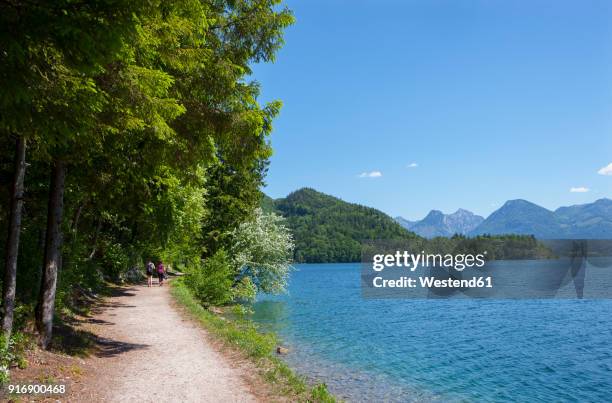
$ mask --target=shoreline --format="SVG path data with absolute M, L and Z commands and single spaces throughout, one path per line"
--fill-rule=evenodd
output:
M 324 383 L 310 385 L 305 376 L 295 373 L 284 360 L 276 356 L 274 352 L 278 343 L 276 335 L 270 332 L 263 333 L 256 323 L 249 319 L 243 319 L 231 318 L 212 312 L 200 305 L 187 288 L 181 281 L 173 281 L 171 285 L 171 294 L 176 304 L 182 307 L 191 320 L 196 321 L 209 335 L 220 343 L 223 351 L 232 355 L 236 354 L 254 365 L 258 377 L 271 387 L 275 398 L 281 400 L 317 402 L 326 403 L 337 402 L 336 398 L 331 394 Z

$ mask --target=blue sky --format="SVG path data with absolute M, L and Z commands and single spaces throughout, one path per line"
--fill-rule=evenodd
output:
M 524 198 L 551 209 L 566 205 L 589 202 L 602 197 L 612 197 L 612 175 L 597 174 L 612 161 L 612 1 L 577 1 L 516 1 L 486 0 L 446 1 L 302 0 L 285 3 L 293 10 L 298 22 L 286 31 L 285 44 L 274 63 L 254 66 L 254 78 L 262 84 L 261 102 L 280 98 L 284 104 L 271 138 L 274 149 L 265 192 L 276 199 L 305 186 L 410 219 L 422 218 L 431 208 L 450 213 L 461 207 L 486 216 L 509 199 Z

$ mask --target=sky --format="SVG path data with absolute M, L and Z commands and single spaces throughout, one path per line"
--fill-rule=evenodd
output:
M 303 0 L 286 2 L 298 21 L 285 32 L 285 46 L 279 51 L 275 62 L 253 66 L 253 78 L 263 86 L 259 101 L 283 100 L 283 106 L 270 139 L 274 150 L 264 192 L 276 199 L 302 187 L 310 187 L 348 201 L 374 207 L 390 215 L 420 220 L 433 208 L 449 214 L 461 207 L 486 216 L 510 199 L 525 199 L 550 209 L 565 205 L 587 203 L 612 194 L 612 150 L 612 1 L 572 1 L 432 0 Z

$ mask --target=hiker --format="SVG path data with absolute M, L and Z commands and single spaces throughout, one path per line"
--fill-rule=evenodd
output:
M 154 263 L 150 260 L 149 259 L 146 265 L 146 271 L 148 283 L 148 287 L 152 287 L 153 283 L 153 275 L 155 271 L 155 267 Z
M 165 276 L 165 268 L 162 262 L 160 261 L 159 261 L 157 266 L 157 270 L 159 286 L 162 286 Z

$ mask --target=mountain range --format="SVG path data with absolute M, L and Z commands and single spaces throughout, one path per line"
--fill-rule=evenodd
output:
M 472 236 L 484 234 L 530 234 L 542 239 L 566 239 L 570 238 L 585 239 L 612 239 L 612 200 L 604 198 L 591 203 L 562 207 L 552 211 L 528 201 L 520 199 L 507 201 L 502 207 L 495 211 L 485 219 L 466 210 L 460 209 L 455 213 L 446 215 L 437 210 L 432 210 L 424 219 L 414 222 L 406 220 L 401 217 L 395 217 L 396 221 L 405 228 L 427 238 L 457 234 Z
M 381 211 L 365 206 L 344 201 L 336 197 L 322 193 L 310 188 L 302 188 L 283 198 L 273 199 L 262 193 L 260 205 L 264 212 L 280 214 L 286 219 L 285 224 L 292 233 L 295 245 L 294 260 L 298 263 L 357 262 L 361 260 L 364 241 L 399 241 L 408 249 L 459 253 L 463 251 L 470 253 L 474 250 L 488 250 L 490 259 L 545 258 L 550 256 L 550 252 L 531 236 L 510 235 L 488 236 L 475 238 L 451 237 L 456 233 L 467 234 L 482 222 L 483 218 L 461 209 L 452 214 L 446 215 L 438 211 L 433 211 L 425 219 L 415 223 L 400 221 L 403 225 L 409 225 L 419 231 L 424 231 L 430 237 L 439 237 L 431 241 L 403 227 L 400 223 Z
M 428 238 L 441 237 L 449 237 L 458 234 L 466 235 L 484 221 L 484 218 L 464 209 L 458 209 L 455 213 L 449 214 L 444 214 L 438 210 L 431 210 L 425 218 L 419 221 L 412 221 L 406 220 L 401 217 L 396 217 L 395 220 L 405 228 L 419 235 Z

